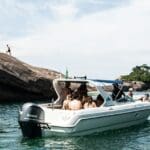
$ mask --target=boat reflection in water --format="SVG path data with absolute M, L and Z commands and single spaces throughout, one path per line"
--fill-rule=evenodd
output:
M 58 135 L 59 136 L 78 136 L 91 134 L 96 132 L 100 132 L 108 130 L 117 129 L 131 126 L 139 124 L 144 122 L 147 120 L 150 113 L 150 102 L 146 102 L 136 101 L 126 95 L 116 100 L 113 100 L 109 92 L 105 91 L 104 84 L 102 83 L 106 82 L 108 84 L 117 83 L 115 82 L 121 83 L 118 81 L 96 80 L 78 79 L 80 78 L 72 79 L 60 79 L 62 78 L 53 80 L 54 88 L 58 96 L 57 101 L 56 99 L 53 103 L 41 104 L 27 103 L 22 106 L 22 109 L 19 114 L 19 123 L 24 137 L 37 137 Z M 65 91 L 63 91 L 66 84 L 68 84 L 68 82 L 72 92 L 79 88 L 82 84 L 86 85 L 87 89 L 87 94 L 93 98 L 95 101 L 98 94 L 103 98 L 103 103 L 99 107 L 91 108 L 76 110 L 68 110 L 62 109 L 62 104 L 64 99 L 64 95 Z M 96 95 L 93 95 L 94 92 Z

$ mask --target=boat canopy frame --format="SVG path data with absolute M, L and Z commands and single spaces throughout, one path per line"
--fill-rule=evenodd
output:
M 112 81 L 114 80 L 105 80 L 89 79 L 81 79 L 77 78 L 73 79 L 60 78 L 58 79 L 53 80 L 53 85 L 55 90 L 58 97 L 54 102 L 54 104 L 61 104 L 62 102 L 59 90 L 58 83 L 59 82 L 63 82 L 78 83 L 88 83 L 94 86 L 99 93 L 103 98 L 104 99 L 104 103 L 102 104 L 107 105 L 112 105 L 113 101 L 110 95 L 105 91 L 104 90 L 101 86 L 97 86 L 96 82 L 97 83 L 104 83 L 104 81 L 107 83 L 116 83 L 116 80 Z M 122 82 L 117 82 L 120 83 Z

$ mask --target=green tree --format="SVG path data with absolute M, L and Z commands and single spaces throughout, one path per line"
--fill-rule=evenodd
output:
M 128 75 L 126 75 L 122 76 L 122 80 L 131 81 L 137 81 L 150 82 L 150 66 L 149 66 L 145 64 L 144 64 L 140 66 L 135 66 L 132 70 L 132 72 Z

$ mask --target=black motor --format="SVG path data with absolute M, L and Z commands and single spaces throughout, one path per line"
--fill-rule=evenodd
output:
M 42 108 L 35 104 L 31 103 L 27 103 L 23 105 L 22 110 L 19 115 L 19 121 L 18 119 L 22 132 L 23 136 L 26 137 L 32 138 L 37 137 L 41 137 L 42 135 L 41 124 L 44 123 L 44 110 L 43 112 Z

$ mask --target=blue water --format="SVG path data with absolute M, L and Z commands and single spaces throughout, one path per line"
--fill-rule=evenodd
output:
M 124 129 L 109 131 L 92 135 L 79 137 L 58 137 L 30 139 L 26 139 L 22 138 L 21 132 L 17 121 L 18 119 L 18 113 L 19 107 L 23 104 L 0 104 L 0 150 L 61 150 L 59 149 L 68 150 L 102 150 L 149 150 L 150 148 L 150 121 L 140 125 Z

